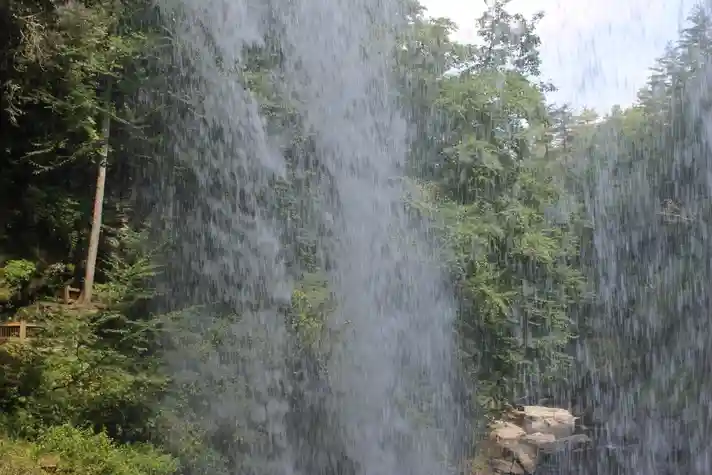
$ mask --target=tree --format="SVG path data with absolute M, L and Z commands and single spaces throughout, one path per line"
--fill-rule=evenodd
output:
M 109 113 L 104 114 L 102 134 L 104 138 L 104 145 L 102 146 L 98 168 L 92 220 L 85 273 L 83 290 L 80 298 L 83 304 L 87 304 L 91 303 L 99 241 L 101 231 L 103 206 L 109 149 L 109 143 L 111 119 Z M 107 90 L 107 96 L 111 96 L 111 86 Z
M 449 265 L 458 294 L 461 342 L 467 365 L 478 388 L 479 403 L 496 410 L 504 403 L 523 396 L 534 397 L 531 391 L 544 391 L 546 386 L 565 376 L 570 363 L 569 346 L 574 333 L 568 315 L 583 293 L 583 279 L 576 269 L 578 240 L 575 234 L 576 206 L 569 211 L 558 209 L 565 199 L 564 190 L 549 174 L 553 157 L 545 151 L 554 147 L 549 117 L 540 85 L 533 82 L 538 74 L 538 38 L 532 30 L 539 16 L 530 21 L 507 12 L 504 3 L 497 3 L 479 19 L 485 46 L 477 49 L 459 49 L 457 54 L 444 56 L 458 58 L 459 62 L 451 66 L 460 71 L 431 82 L 437 93 L 428 114 L 442 124 L 419 169 L 423 170 L 425 201 L 419 203 L 420 209 L 442 224 L 441 235 L 449 251 L 443 255 Z

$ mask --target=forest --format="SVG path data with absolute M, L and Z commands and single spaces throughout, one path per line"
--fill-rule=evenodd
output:
M 712 277 L 712 253 L 706 244 L 712 212 L 711 99 L 707 80 L 712 66 L 712 16 L 702 7 L 694 8 L 678 38 L 659 57 L 633 106 L 606 111 L 576 110 L 547 102 L 546 94 L 557 87 L 541 77 L 537 24 L 544 14 L 525 19 L 499 0 L 477 21 L 481 41 L 473 46 L 452 41 L 453 21 L 428 18 L 419 3 L 404 1 L 408 20 L 401 47 L 394 51 L 393 75 L 405 116 L 414 128 L 408 156 L 408 176 L 423 193 L 407 205 L 433 220 L 457 306 L 457 340 L 472 428 L 508 405 L 549 399 L 583 413 L 620 410 L 620 394 L 632 394 L 640 414 L 655 410 L 673 418 L 685 411 L 708 414 L 700 395 L 709 389 L 710 319 L 706 285 Z M 4 322 L 26 322 L 21 326 L 0 328 L 0 475 L 41 474 L 58 465 L 65 474 L 108 475 L 267 473 L 250 466 L 249 449 L 263 434 L 244 420 L 214 426 L 202 424 L 204 388 L 177 379 L 172 348 L 187 346 L 199 358 L 217 354 L 227 365 L 244 360 L 239 343 L 222 341 L 219 329 L 234 324 L 241 312 L 220 289 L 250 285 L 237 280 L 211 285 L 209 271 L 193 264 L 179 242 L 199 239 L 184 219 L 201 205 L 189 185 L 197 180 L 170 134 L 171 119 L 201 112 L 185 98 L 189 87 L 175 65 L 174 39 L 158 6 L 136 0 L 14 0 L 0 3 L 0 91 L 0 311 Z M 282 153 L 290 166 L 285 177 L 272 189 L 275 219 L 289 223 L 282 237 L 296 285 L 283 313 L 296 342 L 293 360 L 318 373 L 329 336 L 323 329 L 333 305 L 323 275 L 326 264 L 318 253 L 312 214 L 301 198 L 319 181 L 320 165 L 310 158 L 309 136 L 299 115 L 274 83 L 279 46 L 266 42 L 250 51 L 239 75 L 244 87 L 260 100 L 260 111 L 270 125 L 290 135 Z M 695 438 L 673 449 L 690 455 L 700 451 L 704 442 Z M 175 341 L 176 325 L 191 333 L 192 340 Z M 249 192 L 230 197 L 249 209 Z M 177 197 L 171 210 L 160 195 L 171 193 Z M 680 415 L 676 435 L 689 434 Z M 466 458 L 476 456 L 476 433 Z

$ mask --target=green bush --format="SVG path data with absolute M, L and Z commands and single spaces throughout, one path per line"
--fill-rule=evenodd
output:
M 0 455 L 4 463 L 0 466 L 0 475 L 30 475 L 44 473 L 40 469 L 43 460 L 50 460 L 56 465 L 59 472 L 68 475 L 166 475 L 174 473 L 177 469 L 175 461 L 169 456 L 161 453 L 149 445 L 117 445 L 104 433 L 95 434 L 90 430 L 82 430 L 66 425 L 49 428 L 33 443 L 13 441 L 0 441 Z
M 7 286 L 14 288 L 18 287 L 29 280 L 36 269 L 35 263 L 23 259 L 18 260 L 11 260 L 7 262 L 4 268 L 0 269 L 0 280 L 3 280 Z

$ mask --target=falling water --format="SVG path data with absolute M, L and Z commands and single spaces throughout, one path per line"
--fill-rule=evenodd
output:
M 599 426 L 599 452 L 588 474 L 708 474 L 712 467 L 712 447 L 709 441 L 710 408 L 709 404 L 712 337 L 709 287 L 712 258 L 709 247 L 709 203 L 712 196 L 712 130 L 709 113 L 711 65 L 707 56 L 691 57 L 688 72 L 678 78 L 679 84 L 661 117 L 648 118 L 655 143 L 634 143 L 620 134 L 623 123 L 614 118 L 601 129 L 590 145 L 600 159 L 593 163 L 594 176 L 588 183 L 586 207 L 593 224 L 593 248 L 597 271 L 592 280 L 598 291 L 599 305 L 593 320 L 593 337 L 583 346 L 582 363 L 593 375 L 587 400 L 596 413 L 591 423 Z
M 179 412 L 183 404 L 199 407 L 200 427 L 211 435 L 216 457 L 207 456 L 195 473 L 321 473 L 433 475 L 450 471 L 460 419 L 450 387 L 453 380 L 452 303 L 433 258 L 425 226 L 409 216 L 401 200 L 410 190 L 403 178 L 407 130 L 391 85 L 393 51 L 404 20 L 397 0 L 159 0 L 165 23 L 176 41 L 172 75 L 184 106 L 169 113 L 176 163 L 165 169 L 171 223 L 179 219 L 177 264 L 169 282 L 172 296 L 203 305 L 184 313 L 178 333 L 185 341 L 171 356 L 177 383 L 193 389 L 191 401 L 172 401 Z M 701 57 L 696 74 L 684 82 L 670 107 L 677 112 L 651 125 L 659 144 L 634 144 L 620 138 L 620 125 L 613 120 L 597 131 L 590 148 L 598 158 L 581 157 L 591 175 L 584 181 L 585 208 L 592 223 L 592 280 L 597 296 L 590 336 L 582 339 L 578 364 L 589 374 L 584 396 L 587 423 L 596 427 L 594 459 L 572 468 L 574 473 L 617 474 L 707 474 L 712 464 L 708 440 L 711 346 L 709 283 L 712 278 L 712 262 L 708 248 L 712 170 L 712 126 L 708 109 L 710 63 Z M 304 165 L 283 153 L 292 136 L 272 123 L 245 81 L 249 49 L 264 49 L 274 62 L 270 70 L 279 95 L 288 99 L 309 140 L 311 165 L 319 164 L 318 184 L 297 196 L 315 215 L 306 226 L 316 238 L 336 306 L 327 323 L 333 343 L 319 375 L 305 383 L 294 376 L 298 342 L 285 319 L 296 275 L 290 260 L 289 225 L 279 211 L 282 196 L 276 184 Z M 200 343 L 209 334 L 220 351 L 203 351 Z M 174 421 L 172 429 L 182 437 L 182 421 Z M 237 431 L 244 440 L 229 439 Z
M 450 387 L 453 375 L 453 306 L 439 269 L 434 265 L 425 227 L 408 215 L 402 197 L 411 191 L 403 180 L 407 127 L 400 114 L 390 81 L 399 25 L 405 24 L 396 0 L 299 0 L 282 3 L 259 0 L 160 0 L 162 14 L 176 41 L 174 81 L 180 84 L 187 112 L 172 114 L 172 142 L 180 164 L 171 173 L 189 170 L 166 192 L 174 206 L 166 208 L 185 224 L 177 231 L 182 248 L 175 254 L 185 272 L 173 274 L 173 295 L 190 294 L 192 302 L 220 302 L 237 315 L 232 321 L 200 306 L 183 319 L 183 344 L 171 355 L 178 383 L 195 388 L 196 397 L 202 404 L 201 427 L 214 434 L 226 423 L 255 434 L 239 456 L 237 442 L 220 449 L 247 460 L 207 461 L 200 469 L 207 473 L 288 473 L 313 470 L 336 470 L 337 463 L 329 460 L 327 449 L 336 437 L 354 473 L 371 475 L 414 474 L 431 475 L 448 471 L 459 418 Z M 296 343 L 285 318 L 295 275 L 286 259 L 285 222 L 280 217 L 278 183 L 293 165 L 282 155 L 287 138 L 262 114 L 256 97 L 244 85 L 245 51 L 260 47 L 280 58 L 273 70 L 280 94 L 289 99 L 313 144 L 312 159 L 323 166 L 321 183 L 299 199 L 316 201 L 317 216 L 312 227 L 328 268 L 330 286 L 337 308 L 327 323 L 335 341 L 311 398 L 320 396 L 326 421 L 309 421 L 294 405 L 293 353 Z M 212 332 L 220 340 L 223 352 L 238 353 L 227 365 L 217 353 L 194 351 L 197 336 Z M 310 446 L 290 435 L 289 420 L 311 432 L 326 423 L 336 428 Z

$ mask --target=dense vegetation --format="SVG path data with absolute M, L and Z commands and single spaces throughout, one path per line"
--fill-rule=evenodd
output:
M 434 219 L 457 298 L 460 354 L 479 407 L 495 411 L 512 402 L 558 394 L 592 403 L 590 380 L 603 387 L 602 366 L 609 383 L 641 394 L 640 382 L 664 361 L 669 370 L 663 383 L 669 412 L 686 405 L 691 394 L 709 383 L 700 376 L 710 345 L 699 344 L 692 359 L 683 347 L 708 328 L 699 318 L 711 305 L 700 283 L 710 281 L 710 254 L 704 245 L 710 217 L 709 76 L 712 21 L 702 9 L 695 10 L 679 41 L 662 56 L 634 106 L 602 116 L 549 105 L 544 95 L 554 87 L 540 79 L 536 21 L 511 13 L 499 1 L 479 20 L 481 44 L 464 46 L 448 39 L 455 25 L 444 19 L 427 19 L 417 5 L 411 5 L 410 28 L 398 53 L 396 74 L 407 115 L 416 128 L 408 171 L 424 193 L 411 206 Z M 239 307 L 196 269 L 174 244 L 196 232 L 185 219 L 198 213 L 200 202 L 190 192 L 191 176 L 177 145 L 170 142 L 165 116 L 200 115 L 180 94 L 187 91 L 185 71 L 174 71 L 172 37 L 161 25 L 160 13 L 137 1 L 81 0 L 69 2 L 18 0 L 0 4 L 2 110 L 0 119 L 0 310 L 7 321 L 25 320 L 42 325 L 30 343 L 5 342 L 0 348 L 0 474 L 42 473 L 38 467 L 57 456 L 64 473 L 103 474 L 220 473 L 205 467 L 243 467 L 239 455 L 261 435 L 244 420 L 216 428 L 201 425 L 201 389 L 179 383 L 167 369 L 167 327 L 190 322 L 196 358 L 224 345 L 219 332 L 238 321 Z M 284 313 L 299 341 L 294 360 L 316 373 L 325 347 L 322 325 L 332 306 L 321 272 L 325 268 L 310 230 L 319 228 L 313 213 L 297 208 L 324 172 L 315 161 L 308 175 L 295 171 L 271 188 L 275 216 L 292 223 L 282 236 L 299 283 Z M 250 52 L 243 83 L 258 97 L 269 125 L 289 133 L 288 164 L 310 162 L 310 143 L 297 114 L 275 88 L 269 72 L 277 58 L 270 44 Z M 170 192 L 177 196 L 180 211 L 172 215 L 155 195 Z M 183 288 L 218 289 L 211 294 L 175 295 L 160 282 Z M 233 190 L 235 203 L 245 201 L 245 190 Z M 220 282 L 240 290 L 248 283 Z M 189 317 L 201 305 L 202 319 Z M 225 196 L 217 182 L 214 197 Z M 195 238 L 195 246 L 212 244 Z

